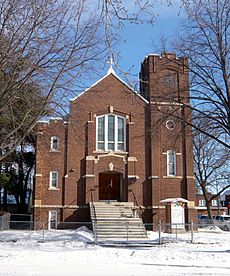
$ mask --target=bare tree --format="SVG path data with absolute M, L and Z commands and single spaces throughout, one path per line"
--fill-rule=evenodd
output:
M 115 0 L 99 0 L 95 1 L 87 0 L 20 0 L 0 0 L 0 111 L 1 116 L 7 113 L 7 120 L 11 120 L 11 127 L 0 136 L 0 147 L 2 151 L 1 160 L 14 151 L 15 147 L 20 144 L 33 128 L 40 117 L 47 113 L 47 106 L 53 110 L 66 111 L 65 100 L 70 97 L 70 93 L 75 94 L 83 89 L 81 81 L 88 77 L 91 72 L 95 72 L 104 57 L 108 58 L 107 53 L 114 58 L 112 49 L 113 43 L 117 40 L 118 28 L 126 22 L 138 23 L 143 22 L 153 23 L 155 18 L 154 8 L 158 1 L 152 0 L 135 0 L 131 1 Z M 25 91 L 29 87 L 38 87 L 43 100 L 35 113 L 35 104 L 32 104 Z M 12 108 L 19 100 L 27 103 L 24 113 L 18 119 Z M 165 0 L 168 4 L 172 1 Z M 0 123 L 5 124 L 5 119 Z
M 0 117 L 7 113 L 7 120 L 10 120 L 11 128 L 8 128 L 7 133 L 1 133 L 0 142 L 0 148 L 2 153 L 0 160 L 4 159 L 7 155 L 14 151 L 15 147 L 24 139 L 33 128 L 40 117 L 46 113 L 47 107 L 56 108 L 59 103 L 63 106 L 66 96 L 81 89 L 80 76 L 85 72 L 91 71 L 95 72 L 94 64 L 103 57 L 102 38 L 101 30 L 102 24 L 101 18 L 95 10 L 85 5 L 86 1 L 82 0 L 77 1 L 65 0 L 24 0 L 20 1 L 14 0 L 0 0 L 0 7 Z M 38 88 L 38 96 L 44 100 L 37 102 L 31 102 L 28 91 L 28 87 Z M 24 103 L 24 107 L 22 116 L 18 117 L 13 107 L 20 101 Z M 39 106 L 35 112 L 33 111 Z
M 230 37 L 230 0 L 207 0 L 207 1 L 193 0 L 189 1 L 183 1 L 185 10 L 188 16 L 188 23 L 186 24 L 184 33 L 180 36 L 180 40 L 177 46 L 179 53 L 184 56 L 188 57 L 189 61 L 190 79 L 190 86 L 192 103 L 192 107 L 195 112 L 197 118 L 201 120 L 205 118 L 209 125 L 208 131 L 205 129 L 198 129 L 210 137 L 214 139 L 229 149 L 230 123 L 230 61 L 229 53 L 230 49 L 229 45 Z M 215 130 L 214 132 L 209 132 L 210 129 Z M 194 127 L 199 128 L 195 124 Z
M 206 202 L 207 212 L 210 219 L 212 219 L 212 215 L 211 206 L 212 200 L 217 198 L 226 190 L 230 187 L 230 182 L 229 184 L 230 176 L 229 168 L 230 162 L 230 155 L 228 150 L 216 140 L 211 138 L 203 133 L 196 130 L 194 132 L 194 165 L 196 182 L 198 191 L 202 192 L 203 195 Z M 199 123 L 199 128 L 201 129 L 205 127 L 207 132 L 207 124 L 203 123 L 208 120 L 204 120 Z M 217 130 L 209 129 L 209 130 L 213 136 L 216 136 L 215 131 Z M 210 198 L 210 193 L 213 194 Z

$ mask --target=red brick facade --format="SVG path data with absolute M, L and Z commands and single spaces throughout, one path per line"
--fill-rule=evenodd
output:
M 34 217 L 36 221 L 48 221 L 48 214 L 50 210 L 56 210 L 59 222 L 72 221 L 89 221 L 88 203 L 92 200 L 97 201 L 103 199 L 123 201 L 133 201 L 142 207 L 142 215 L 145 222 L 157 222 L 165 217 L 164 208 L 160 203 L 163 198 L 180 197 L 190 200 L 186 214 L 186 221 L 196 220 L 195 203 L 195 189 L 193 171 L 192 144 L 191 128 L 185 125 L 183 118 L 190 119 L 191 115 L 188 108 L 188 73 L 185 67 L 186 59 L 178 59 L 173 55 L 158 56 L 150 54 L 142 63 L 141 74 L 140 95 L 133 91 L 112 72 L 108 74 L 92 86 L 70 102 L 70 111 L 67 123 L 59 119 L 52 119 L 48 122 L 38 124 L 36 160 L 36 174 L 34 198 Z M 98 150 L 97 137 L 98 117 L 105 115 L 104 120 L 114 119 L 118 123 L 119 118 L 125 122 L 124 133 L 125 150 Z M 169 151 L 173 151 L 175 158 L 175 175 L 169 175 L 167 159 Z M 58 185 L 55 189 L 50 186 L 50 171 L 58 172 Z M 59 137 L 59 150 L 52 151 L 50 145 L 52 136 Z M 111 177 L 111 187 L 105 182 Z M 113 142 L 118 147 L 118 140 Z M 107 147 L 111 146 L 107 140 Z M 122 130 L 118 129 L 115 135 Z M 105 131 L 110 132 L 105 126 Z

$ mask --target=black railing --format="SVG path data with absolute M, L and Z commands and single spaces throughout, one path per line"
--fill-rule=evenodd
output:
M 134 200 L 134 208 L 136 209 L 137 207 L 138 212 L 138 216 L 141 217 L 143 211 L 140 205 L 139 205 L 134 192 L 132 189 L 129 189 L 128 192 L 131 192 Z

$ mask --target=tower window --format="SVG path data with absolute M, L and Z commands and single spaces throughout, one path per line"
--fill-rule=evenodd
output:
M 105 114 L 107 115 L 98 116 L 97 119 L 97 136 L 96 134 L 97 140 L 97 150 L 108 151 L 125 151 L 125 118 L 117 115 L 109 114 Z
M 176 152 L 173 150 L 168 150 L 167 153 L 167 175 L 170 176 L 176 176 Z
M 167 75 L 163 77 L 162 81 L 162 85 L 166 95 L 167 95 L 167 97 L 171 99 L 172 98 L 176 96 L 175 94 L 177 91 L 178 82 L 177 79 L 177 75 L 176 73 L 171 71 L 172 72 L 167 72 Z
M 51 151 L 58 151 L 59 149 L 59 137 L 55 136 L 52 136 L 51 139 Z

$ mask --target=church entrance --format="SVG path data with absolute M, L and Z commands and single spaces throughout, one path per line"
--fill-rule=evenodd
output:
M 99 176 L 99 200 L 102 201 L 121 201 L 121 191 L 122 175 L 121 173 L 111 172 L 107 173 L 100 173 Z

